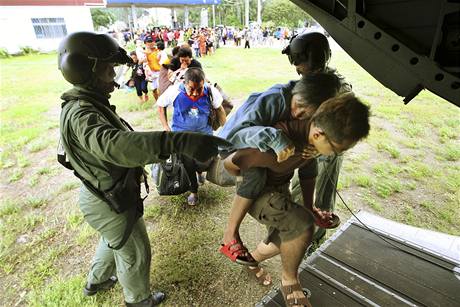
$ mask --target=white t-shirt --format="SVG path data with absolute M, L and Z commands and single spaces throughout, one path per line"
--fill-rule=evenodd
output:
M 156 105 L 160 107 L 164 107 L 173 106 L 173 104 L 180 92 L 179 85 L 180 87 L 180 83 L 177 84 L 173 85 L 172 85 L 159 97 L 156 103 Z M 222 104 L 223 100 L 223 98 L 219 91 L 214 87 L 206 83 L 205 82 L 205 86 L 209 86 L 211 89 L 212 94 L 213 98 L 212 105 L 214 109 L 215 109 L 219 108 Z

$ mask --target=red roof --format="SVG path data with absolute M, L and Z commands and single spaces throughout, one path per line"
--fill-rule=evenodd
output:
M 94 5 L 105 5 L 105 0 L 0 0 L 0 5 L 5 6 L 73 6 Z

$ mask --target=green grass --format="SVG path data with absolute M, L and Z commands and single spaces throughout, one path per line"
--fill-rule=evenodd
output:
M 79 213 L 75 214 L 69 214 L 67 217 L 67 223 L 69 224 L 70 228 L 74 229 L 80 226 L 83 222 L 83 216 Z
M 119 306 L 123 300 L 120 293 L 121 293 L 119 286 L 105 293 L 90 297 L 85 297 L 81 294 L 82 286 L 85 282 L 85 276 L 81 274 L 70 278 L 54 277 L 44 288 L 33 290 L 26 299 L 31 307 L 47 307 L 70 306 L 90 307 L 94 306 L 109 307 L 116 302 Z
M 77 244 L 81 245 L 85 245 L 88 244 L 89 239 L 94 236 L 96 232 L 88 225 L 86 224 L 82 224 L 82 225 L 83 226 L 79 227 L 79 230 L 75 240 Z
M 378 150 L 388 152 L 392 158 L 396 159 L 399 158 L 401 154 L 394 144 L 392 144 L 378 143 L 377 148 Z
M 70 182 L 63 184 L 60 190 L 60 191 L 64 193 L 70 191 L 74 190 L 80 187 L 81 185 L 81 183 L 77 181 L 72 181 L 74 182 Z
M 15 201 L 8 199 L 6 200 L 2 200 L 0 207 L 0 218 L 17 213 L 20 209 L 20 205 Z
M 342 174 L 339 178 L 338 184 L 337 187 L 338 190 L 341 191 L 350 187 L 352 183 L 352 181 L 351 177 L 343 175 Z
M 52 169 L 49 167 L 44 167 L 40 169 L 37 172 L 37 174 L 41 176 L 44 175 L 48 175 L 52 173 Z
M 26 167 L 30 166 L 31 163 L 29 159 L 23 154 L 19 154 L 21 155 L 17 155 L 17 165 L 22 168 L 26 168 Z
M 459 131 L 458 133 L 459 127 L 460 125 L 455 127 L 451 127 L 446 125 L 439 128 L 438 132 L 441 144 L 442 143 L 446 143 L 450 141 L 450 140 L 454 140 L 458 138 L 459 136 Z
M 373 165 L 373 171 L 376 175 L 388 178 L 389 177 L 399 174 L 402 170 L 399 166 L 391 162 L 381 162 Z
M 404 121 L 401 123 L 401 127 L 404 132 L 408 137 L 413 138 L 421 137 L 425 135 L 425 127 L 420 123 L 414 119 L 408 121 Z
M 27 146 L 29 151 L 32 153 L 38 152 L 43 150 L 47 148 L 50 144 L 51 143 L 47 140 L 43 140 L 41 139 L 39 140 L 35 140 L 33 141 Z
M 28 183 L 29 187 L 31 187 L 31 188 L 36 186 L 39 182 L 39 177 L 40 179 L 39 175 L 35 174 L 33 175 L 29 178 Z
M 380 178 L 382 179 L 377 180 L 376 186 L 374 187 L 376 194 L 382 198 L 387 198 L 394 194 L 394 193 L 398 193 L 402 191 L 403 188 L 401 183 L 396 179 L 386 179 Z
M 420 180 L 431 176 L 435 171 L 430 168 L 427 164 L 420 162 L 415 161 L 411 161 L 406 165 L 405 170 L 411 178 L 415 179 L 416 180 Z
M 66 253 L 70 246 L 63 245 L 58 247 L 48 250 L 45 256 L 42 260 L 35 264 L 33 269 L 26 273 L 25 278 L 23 282 L 23 286 L 25 287 L 34 289 L 42 286 L 43 283 L 52 276 L 56 276 L 57 270 L 54 266 L 54 262 L 65 253 Z
M 26 205 L 31 207 L 34 208 L 38 208 L 43 206 L 47 204 L 48 200 L 47 198 L 41 197 L 28 197 L 30 198 L 26 199 Z
M 81 290 L 99 235 L 85 222 L 77 204 L 79 181 L 70 173 L 56 165 L 55 149 L 61 93 L 71 86 L 62 79 L 56 65 L 56 54 L 1 59 L 0 92 L 2 96 L 0 108 L 0 168 L 2 184 L 0 211 L 0 282 L 3 286 L 2 301 L 6 305 L 15 305 L 21 295 L 25 295 L 21 304 L 31 306 L 118 306 L 123 304 L 121 287 L 99 296 L 84 299 Z M 396 221 L 460 236 L 460 177 L 459 150 L 460 110 L 425 90 L 408 105 L 403 104 L 401 98 L 382 86 L 341 51 L 334 51 L 332 62 L 353 86 L 358 96 L 372 107 L 371 133 L 363 146 L 359 145 L 345 155 L 338 188 L 352 208 L 363 208 Z M 168 292 L 167 306 L 209 306 L 211 301 L 222 306 L 252 306 L 268 291 L 249 280 L 244 272 L 217 253 L 235 189 L 225 189 L 207 184 L 199 190 L 201 204 L 193 208 L 187 207 L 185 196 L 159 197 L 153 193 L 147 198 L 144 216 L 153 251 L 151 275 L 152 287 Z M 252 92 L 262 91 L 275 84 L 298 78 L 287 59 L 277 49 L 257 49 L 245 50 L 229 48 L 218 50 L 215 56 L 201 59 L 207 76 L 213 82 L 219 83 L 227 94 L 239 104 Z M 117 112 L 140 130 L 161 130 L 153 99 L 141 105 L 134 93 L 115 91 L 110 101 L 117 106 Z M 250 249 L 265 236 L 265 229 L 247 217 L 243 222 L 241 234 Z M 268 269 L 278 283 L 279 259 L 267 263 Z
M 379 212 L 383 211 L 384 208 L 383 207 L 378 201 L 379 200 L 374 199 L 373 197 L 369 195 L 365 195 L 363 198 L 368 206 L 369 206 L 376 211 Z
M 161 215 L 162 211 L 162 207 L 158 205 L 152 205 L 148 206 L 145 206 L 144 211 L 144 218 L 148 220 L 151 219 L 155 220 L 159 218 Z
M 353 179 L 353 180 L 358 186 L 366 188 L 370 187 L 372 184 L 372 180 L 370 176 L 366 174 L 357 174 Z
M 460 143 L 453 143 L 449 144 L 446 144 L 442 147 L 437 150 L 437 157 L 443 160 L 451 161 L 454 162 L 460 160 Z
M 24 176 L 24 170 L 20 169 L 19 169 L 13 171 L 8 179 L 8 182 L 11 183 L 15 182 L 23 178 Z

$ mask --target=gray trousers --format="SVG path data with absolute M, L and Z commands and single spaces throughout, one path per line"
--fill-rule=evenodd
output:
M 335 207 L 336 193 L 336 188 L 343 159 L 343 156 L 331 157 L 324 157 L 322 156 L 318 158 L 318 173 L 315 185 L 315 206 L 326 211 L 334 211 Z M 296 172 L 291 182 L 291 194 L 294 202 L 303 204 L 303 199 L 298 176 L 297 172 Z
M 126 225 L 126 213 L 118 214 L 110 210 L 109 206 L 95 196 L 82 185 L 79 197 L 79 202 L 80 208 L 84 216 L 85 221 L 101 235 L 88 275 L 87 281 L 92 284 L 98 284 L 108 280 L 111 276 L 116 275 L 123 289 L 125 301 L 129 303 L 134 303 L 139 302 L 147 298 L 150 294 L 150 283 L 149 279 L 151 258 L 151 252 L 149 240 L 143 218 L 138 219 L 134 226 L 130 236 L 123 247 L 118 250 L 114 250 L 108 247 L 108 243 L 112 246 L 117 246 L 122 239 Z

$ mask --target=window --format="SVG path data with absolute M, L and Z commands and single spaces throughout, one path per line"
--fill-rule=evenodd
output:
M 64 18 L 32 18 L 32 24 L 34 28 L 35 34 L 37 39 L 60 38 L 66 36 L 67 34 L 66 24 L 65 23 Z

